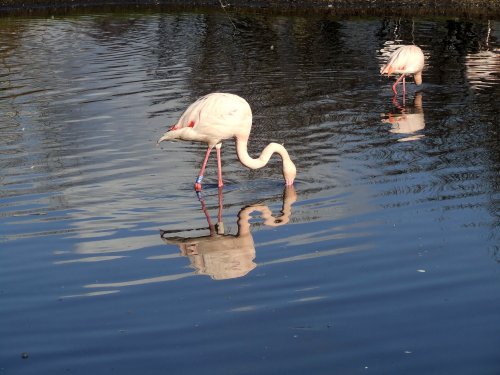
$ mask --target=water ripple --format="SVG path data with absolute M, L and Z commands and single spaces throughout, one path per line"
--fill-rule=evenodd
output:
M 499 182 L 498 123 L 499 22 L 447 20 L 371 19 L 231 14 L 122 12 L 115 14 L 88 14 L 54 18 L 11 18 L 0 21 L 0 241 L 2 260 L 2 338 L 8 340 L 0 359 L 5 372 L 32 373 L 86 372 L 106 368 L 125 373 L 147 366 L 194 373 L 202 362 L 209 372 L 228 373 L 244 368 L 253 373 L 283 373 L 283 357 L 291 374 L 328 369 L 333 373 L 359 373 L 365 366 L 382 373 L 417 373 L 419 368 L 441 368 L 447 352 L 449 372 L 482 372 L 482 363 L 498 365 L 494 335 L 498 273 Z M 269 142 L 284 143 L 298 169 L 294 194 L 283 188 L 280 159 L 274 157 L 266 168 L 251 171 L 240 165 L 233 141 L 222 143 L 224 190 L 219 197 L 215 157 L 209 159 L 201 198 L 192 189 L 205 153 L 205 146 L 186 142 L 156 144 L 156 140 L 174 123 L 188 104 L 209 91 L 230 91 L 247 98 L 255 115 L 248 150 L 255 158 Z M 392 96 L 393 77 L 379 77 L 380 65 L 397 45 L 420 44 L 426 56 L 423 86 L 417 87 L 408 78 L 407 95 Z M 34 362 L 19 360 L 19 353 L 32 350 Z M 456 339 L 456 327 L 464 327 L 468 341 Z M 469 371 L 463 367 L 464 359 L 473 357 Z M 193 362 L 192 352 L 203 354 Z

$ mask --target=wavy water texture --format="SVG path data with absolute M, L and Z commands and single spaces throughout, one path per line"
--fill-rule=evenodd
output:
M 196 373 L 203 367 L 207 373 L 316 374 L 376 372 L 414 374 L 444 371 L 453 374 L 498 373 L 498 331 L 499 191 L 498 112 L 500 23 L 492 21 L 352 19 L 249 14 L 162 13 L 97 14 L 55 18 L 12 18 L 0 20 L 0 222 L 2 322 L 0 334 L 6 345 L 0 352 L 2 367 L 8 374 L 142 372 Z M 270 142 L 284 143 L 298 169 L 293 200 L 283 188 L 279 158 L 261 170 L 247 170 L 238 162 L 232 140 L 223 142 L 224 190 L 219 197 L 215 160 L 210 159 L 201 201 L 192 188 L 204 154 L 204 145 L 188 143 L 155 144 L 194 99 L 211 91 L 229 91 L 245 97 L 255 113 L 248 151 L 254 157 Z M 390 52 L 404 43 L 421 45 L 426 57 L 422 88 L 407 80 L 407 97 L 392 97 L 393 77 L 380 77 L 379 70 Z

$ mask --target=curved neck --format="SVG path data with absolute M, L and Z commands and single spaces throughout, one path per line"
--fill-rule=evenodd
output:
M 421 85 L 422 83 L 422 72 L 418 72 L 414 74 L 414 78 L 416 86 L 417 85 Z
M 266 146 L 258 157 L 254 159 L 248 153 L 247 145 L 248 139 L 243 139 L 236 138 L 236 149 L 238 158 L 242 164 L 249 168 L 254 169 L 258 169 L 264 167 L 269 161 L 269 160 L 274 153 L 278 153 L 281 157 L 284 163 L 287 161 L 291 161 L 288 153 L 285 148 L 281 145 L 276 143 L 271 143 Z
M 291 160 L 287 151 L 282 145 L 275 143 L 268 144 L 261 153 L 258 158 L 255 159 L 249 156 L 247 148 L 248 138 L 247 136 L 243 137 L 236 137 L 236 145 L 237 155 L 241 163 L 247 167 L 253 169 L 261 168 L 267 164 L 270 158 L 274 153 L 278 153 L 281 157 L 282 161 L 282 173 L 285 181 L 285 185 L 289 186 L 292 185 L 296 176 L 296 168 L 294 164 Z

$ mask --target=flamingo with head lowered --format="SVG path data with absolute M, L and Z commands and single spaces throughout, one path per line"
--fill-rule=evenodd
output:
M 227 93 L 212 93 L 200 98 L 189 106 L 175 125 L 160 138 L 157 143 L 169 140 L 181 140 L 207 143 L 208 148 L 198 176 L 195 183 L 195 191 L 201 191 L 201 184 L 208 159 L 214 146 L 217 152 L 218 172 L 218 186 L 223 187 L 221 160 L 221 148 L 223 139 L 235 138 L 238 159 L 243 165 L 252 169 L 257 169 L 266 165 L 273 153 L 278 153 L 282 160 L 282 171 L 286 185 L 289 186 L 293 184 L 296 174 L 296 168 L 287 151 L 281 144 L 271 143 L 266 146 L 258 158 L 253 158 L 248 154 L 247 146 L 252 124 L 252 111 L 246 100 L 236 95 Z
M 422 71 L 424 67 L 424 55 L 422 51 L 418 46 L 412 45 L 405 45 L 400 47 L 390 55 L 388 62 L 380 69 L 380 73 L 389 75 L 392 73 L 401 74 L 392 87 L 393 92 L 397 94 L 396 85 L 403 79 L 403 94 L 405 94 L 405 75 L 413 74 L 416 85 L 422 85 Z

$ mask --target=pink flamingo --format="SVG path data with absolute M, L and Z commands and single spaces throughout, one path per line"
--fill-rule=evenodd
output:
M 282 172 L 287 186 L 293 185 L 296 174 L 296 168 L 287 151 L 282 145 L 275 143 L 268 144 L 261 153 L 259 157 L 255 159 L 249 156 L 247 146 L 252 124 L 252 113 L 249 104 L 242 98 L 236 95 L 227 93 L 212 93 L 200 98 L 189 106 L 175 125 L 160 138 L 157 143 L 164 141 L 177 139 L 188 141 L 203 142 L 208 144 L 208 148 L 198 176 L 195 183 L 195 191 L 201 191 L 201 184 L 208 159 L 214 146 L 217 152 L 218 174 L 218 186 L 223 187 L 221 160 L 221 148 L 223 139 L 235 138 L 237 155 L 241 163 L 248 168 L 257 169 L 266 165 L 274 152 L 278 153 L 282 160 Z
M 424 67 L 424 55 L 422 51 L 418 46 L 412 45 L 406 45 L 399 48 L 391 54 L 387 63 L 380 69 L 380 73 L 389 75 L 392 73 L 401 74 L 392 87 L 393 92 L 397 94 L 396 86 L 402 78 L 403 82 L 403 95 L 405 95 L 405 75 L 413 73 L 416 86 L 422 84 L 422 71 Z

